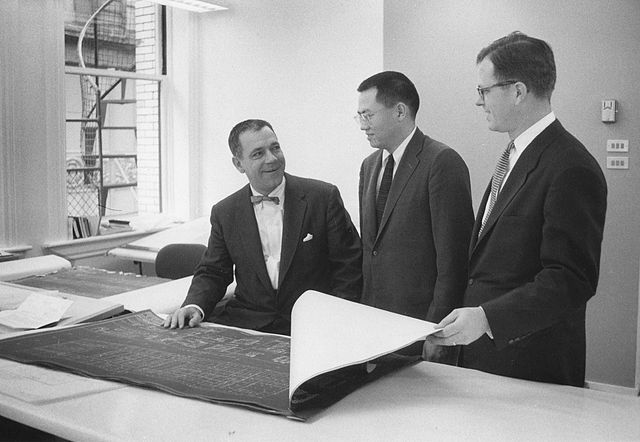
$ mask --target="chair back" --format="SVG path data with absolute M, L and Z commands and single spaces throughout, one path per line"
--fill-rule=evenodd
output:
M 203 255 L 207 247 L 202 244 L 188 243 L 177 243 L 173 244 L 169 244 L 163 247 L 158 251 L 155 262 L 155 272 L 158 277 L 173 279 L 179 279 L 193 274 Z

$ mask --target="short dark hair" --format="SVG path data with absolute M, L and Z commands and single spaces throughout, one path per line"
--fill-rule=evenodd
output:
M 368 78 L 361 83 L 357 89 L 358 92 L 363 92 L 372 88 L 377 88 L 376 100 L 389 108 L 400 102 L 402 102 L 408 106 L 413 118 L 415 118 L 420 104 L 419 96 L 415 86 L 403 73 L 392 71 L 385 71 L 376 74 Z
M 498 81 L 516 80 L 523 82 L 535 96 L 550 98 L 555 86 L 556 78 L 556 69 L 553 51 L 545 41 L 531 37 L 519 31 L 515 31 L 493 42 L 478 53 L 476 63 L 481 63 L 487 56 L 494 66 L 494 75 Z
M 235 125 L 230 132 L 228 139 L 228 142 L 232 155 L 239 158 L 241 150 L 241 145 L 239 141 L 239 136 L 246 131 L 258 131 L 266 126 L 275 133 L 274 129 L 269 122 L 259 119 L 247 119 Z

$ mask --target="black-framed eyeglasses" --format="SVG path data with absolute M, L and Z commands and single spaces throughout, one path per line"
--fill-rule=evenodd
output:
M 492 85 L 486 87 L 482 87 L 478 86 L 476 88 L 479 95 L 480 99 L 484 101 L 485 95 L 485 94 L 493 88 L 497 87 L 501 87 L 517 83 L 517 80 L 509 80 L 507 81 L 499 82 Z

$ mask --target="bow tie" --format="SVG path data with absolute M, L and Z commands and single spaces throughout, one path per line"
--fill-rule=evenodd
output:
M 252 195 L 250 198 L 252 203 L 256 204 L 260 203 L 264 201 L 270 201 L 277 205 L 278 203 L 279 205 L 279 198 L 274 196 L 273 197 L 260 195 L 256 196 Z

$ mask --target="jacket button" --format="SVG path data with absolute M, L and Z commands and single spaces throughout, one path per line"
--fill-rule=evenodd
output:
M 379 251 L 374 250 L 372 253 L 373 256 L 377 256 L 378 252 Z
M 474 279 L 472 278 L 471 277 L 468 281 L 468 285 L 470 285 L 470 286 L 474 284 Z

